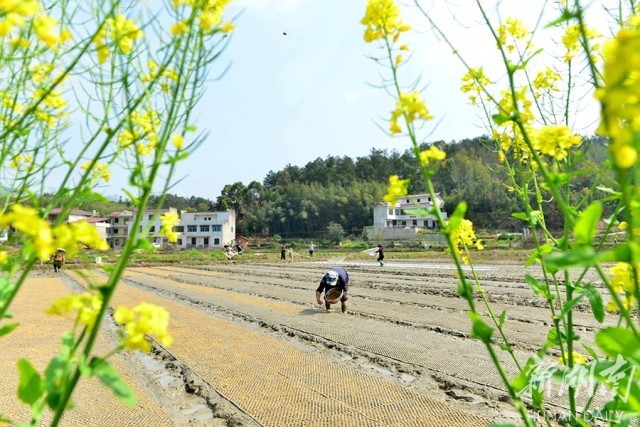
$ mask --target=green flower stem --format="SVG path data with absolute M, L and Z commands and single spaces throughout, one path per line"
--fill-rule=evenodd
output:
M 487 310 L 489 315 L 500 334 L 507 351 L 512 358 L 519 372 L 521 372 L 522 368 L 507 337 L 504 332 L 503 327 L 500 323 L 498 317 L 497 319 L 487 298 L 485 291 L 479 281 L 474 265 L 471 261 L 469 264 L 471 269 L 472 275 L 476 289 L 482 300 Z M 471 255 L 466 244 L 463 244 L 464 250 L 466 254 L 467 258 L 471 259 Z

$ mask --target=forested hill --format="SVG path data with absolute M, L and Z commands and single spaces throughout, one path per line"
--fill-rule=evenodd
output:
M 407 150 L 403 152 L 372 149 L 369 155 L 357 158 L 328 156 L 324 159 L 318 158 L 302 167 L 290 165 L 279 171 L 270 171 L 261 183 L 254 181 L 247 185 L 240 182 L 226 185 L 217 200 L 216 209 L 235 209 L 238 214 L 237 228 L 239 233 L 248 235 L 263 234 L 279 234 L 286 237 L 310 237 L 322 235 L 330 223 L 338 223 L 349 233 L 359 235 L 365 226 L 372 225 L 373 218 L 372 207 L 381 201 L 386 191 L 389 175 L 396 175 L 411 179 L 410 194 L 425 192 L 425 188 L 412 151 Z M 447 152 L 447 158 L 439 166 L 433 177 L 436 189 L 444 198 L 446 211 L 451 213 L 459 201 L 465 200 L 468 205 L 468 217 L 479 228 L 517 230 L 521 224 L 511 217 L 511 213 L 522 209 L 513 193 L 509 192 L 508 176 L 495 151 L 484 136 L 453 143 L 435 142 L 438 147 Z M 594 137 L 585 140 L 582 147 L 590 147 L 582 162 L 603 163 L 606 156 L 606 147 L 602 139 Z M 576 187 L 570 189 L 578 194 L 583 194 L 594 184 L 592 175 L 583 175 Z M 560 220 L 555 218 L 552 212 L 546 223 L 552 227 L 561 227 Z

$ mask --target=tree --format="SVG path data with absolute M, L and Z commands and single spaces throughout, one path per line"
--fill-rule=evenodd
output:
M 346 234 L 342 226 L 342 225 L 332 222 L 326 227 L 327 236 L 331 243 L 340 244 L 344 238 Z

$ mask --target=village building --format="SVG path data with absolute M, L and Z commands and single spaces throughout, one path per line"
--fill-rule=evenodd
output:
M 78 209 L 71 209 L 67 217 L 65 222 L 69 223 L 78 221 L 96 216 L 96 211 L 91 212 Z M 54 223 L 58 218 L 62 212 L 62 208 L 53 208 L 48 212 L 47 217 L 47 222 Z
M 180 226 L 176 227 L 176 231 L 180 233 L 178 240 L 178 244 L 181 248 L 220 249 L 227 245 L 233 245 L 236 241 L 236 217 L 234 209 L 225 211 L 209 212 L 182 212 Z
M 136 210 L 123 210 L 114 212 L 109 215 L 110 225 L 107 240 L 112 249 L 121 249 L 126 242 L 128 237 L 132 234 L 133 221 L 136 214 Z M 157 216 L 155 209 L 144 210 L 138 230 L 141 234 L 146 231 L 146 236 L 150 243 L 157 247 L 162 247 L 168 243 L 166 236 L 160 233 L 162 223 L 160 216 L 166 213 L 178 214 L 177 208 L 172 208 L 158 210 Z
M 447 214 L 444 208 L 444 199 L 437 193 L 434 201 L 429 194 L 417 194 L 413 195 L 408 195 L 398 198 L 397 202 L 393 205 L 388 202 L 381 202 L 373 208 L 373 226 L 366 228 L 369 238 L 375 240 L 388 240 L 417 239 L 419 233 L 437 229 L 438 225 L 436 216 L 428 212 L 436 205 L 446 220 Z

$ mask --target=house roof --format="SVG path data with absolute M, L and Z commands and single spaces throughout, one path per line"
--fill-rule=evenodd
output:
M 138 210 L 131 209 L 133 210 L 124 209 L 126 210 L 120 210 L 112 212 L 109 216 L 110 217 L 118 216 L 124 213 L 130 214 L 131 215 L 135 215 L 137 211 Z M 147 209 L 142 212 L 146 213 L 153 213 L 157 210 L 153 209 Z M 157 212 L 162 213 L 170 212 L 170 208 L 166 209 L 161 209 Z
M 87 222 L 92 223 L 106 222 L 110 221 L 110 218 L 106 217 L 92 217 L 94 218 L 89 218 L 88 217 Z
M 70 215 L 85 216 L 89 217 L 94 215 L 94 213 L 78 209 L 72 209 L 69 213 Z M 57 207 L 50 210 L 49 212 L 50 216 L 52 214 L 56 215 L 61 213 L 62 212 L 62 208 Z

